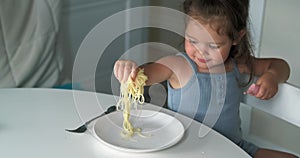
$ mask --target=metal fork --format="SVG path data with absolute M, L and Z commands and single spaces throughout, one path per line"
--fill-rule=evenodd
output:
M 110 106 L 104 113 L 103 113 L 98 116 L 97 116 L 86 122 L 82 125 L 79 127 L 75 129 L 69 130 L 71 129 L 65 129 L 66 131 L 76 133 L 84 133 L 87 129 L 87 125 L 96 119 L 112 112 L 116 111 L 116 109 L 117 109 L 115 105 Z

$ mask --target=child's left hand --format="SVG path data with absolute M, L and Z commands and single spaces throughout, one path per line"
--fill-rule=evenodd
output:
M 247 93 L 256 97 L 263 100 L 267 100 L 273 97 L 278 91 L 278 82 L 273 78 L 271 77 L 274 75 L 269 74 L 265 74 L 259 78 L 256 83 L 256 84 L 250 86 L 246 93 Z

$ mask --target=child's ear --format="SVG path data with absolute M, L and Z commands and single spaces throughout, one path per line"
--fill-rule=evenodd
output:
M 233 45 L 237 45 L 240 41 L 245 35 L 247 33 L 246 29 L 243 29 L 238 33 L 237 38 L 236 36 L 233 42 Z

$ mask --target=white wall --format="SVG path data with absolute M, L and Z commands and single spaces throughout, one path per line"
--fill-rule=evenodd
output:
M 135 0 L 66 0 L 62 0 L 63 4 L 63 12 L 61 34 L 60 40 L 59 44 L 63 47 L 62 52 L 66 55 L 66 67 L 65 74 L 71 78 L 72 78 L 72 71 L 75 57 L 76 57 L 78 49 L 86 35 L 98 24 L 103 20 L 114 14 L 127 8 L 138 6 L 145 4 L 146 0 L 133 1 Z M 137 32 L 130 33 L 130 38 L 128 35 L 124 35 L 114 41 L 111 45 L 106 48 L 106 50 L 101 57 L 101 60 L 97 66 L 97 71 L 95 76 L 94 73 L 90 68 L 83 67 L 82 70 L 79 70 L 80 77 L 77 81 L 79 80 L 82 88 L 86 90 L 90 90 L 95 88 L 89 87 L 90 83 L 96 78 L 96 91 L 106 92 L 110 93 L 111 89 L 111 78 L 114 61 L 118 59 L 129 47 L 133 45 L 132 43 L 136 43 L 146 38 L 147 34 L 146 34 L 141 31 Z M 94 40 L 105 40 L 105 37 L 99 37 Z M 121 23 L 118 25 L 124 25 L 124 28 L 127 27 L 125 23 Z M 86 61 L 88 65 L 89 61 Z
M 299 61 L 300 57 L 299 48 L 299 44 L 300 30 L 299 32 L 300 25 L 300 21 L 298 16 L 300 15 L 300 0 L 266 0 L 264 20 L 263 23 L 261 42 L 260 55 L 263 57 L 273 57 L 273 56 L 282 58 L 288 61 L 290 65 L 291 69 L 291 74 L 290 78 L 288 82 L 300 88 L 300 63 Z
M 259 55 L 259 51 L 261 39 L 262 26 L 263 22 L 264 15 L 265 1 L 266 0 L 250 0 L 249 18 L 250 20 L 250 28 L 251 36 L 253 41 L 254 47 L 253 47 L 255 55 L 257 56 Z
M 124 8 L 124 4 L 120 4 L 119 1 L 113 0 L 112 1 L 106 0 L 84 0 L 86 1 L 78 0 L 63 0 L 63 13 L 61 31 L 61 38 L 60 44 L 62 45 L 64 53 L 66 56 L 66 63 L 65 61 L 67 67 L 66 71 L 66 75 L 70 78 L 72 77 L 72 73 L 73 63 L 77 53 L 79 47 L 81 43 L 85 37 L 93 27 L 97 25 L 99 22 L 113 13 L 118 11 Z

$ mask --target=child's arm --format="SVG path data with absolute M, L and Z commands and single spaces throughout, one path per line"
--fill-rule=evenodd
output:
M 128 77 L 132 77 L 133 81 L 134 80 L 136 76 L 139 69 L 144 69 L 144 74 L 149 78 L 146 82 L 147 85 L 151 85 L 157 83 L 167 80 L 171 78 L 173 74 L 172 68 L 170 65 L 175 62 L 175 63 L 177 62 L 173 60 L 176 58 L 169 56 L 171 57 L 165 57 L 155 62 L 144 64 L 140 66 L 137 65 L 134 61 L 128 60 L 117 60 L 114 66 L 114 73 L 119 82 L 124 83 L 127 81 Z
M 290 69 L 288 63 L 282 59 L 272 58 L 254 58 L 253 66 L 255 75 L 260 77 L 259 78 L 256 82 L 256 86 L 259 87 L 257 93 L 251 95 L 253 95 L 257 97 L 257 98 L 264 99 L 269 99 L 271 98 L 277 93 L 278 89 L 278 84 L 281 83 L 285 82 L 289 77 L 290 73 Z
M 144 69 L 144 73 L 148 78 L 147 82 L 146 80 L 146 85 L 151 85 L 157 83 L 159 83 L 166 80 L 170 79 L 173 73 L 173 71 L 167 66 L 158 62 L 152 62 L 154 63 L 144 64 L 138 67 Z

